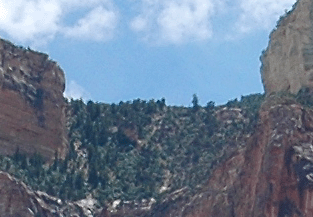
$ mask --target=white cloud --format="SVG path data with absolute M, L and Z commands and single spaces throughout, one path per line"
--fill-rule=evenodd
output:
M 251 31 L 255 29 L 264 29 L 269 30 L 274 28 L 276 22 L 280 16 L 284 14 L 285 10 L 289 10 L 296 1 L 297 0 L 240 0 L 239 4 L 240 10 L 240 15 L 239 19 L 235 25 L 237 31 L 242 33 L 246 33 Z
M 5 0 L 1 2 L 1 11 L 5 11 L 5 15 L 2 15 L 0 19 L 0 29 L 5 32 L 9 35 L 17 40 L 22 41 L 26 41 L 31 40 L 35 38 L 49 38 L 53 37 L 58 30 L 58 22 L 61 16 L 61 10 L 60 5 L 56 4 L 55 1 L 33 1 L 17 0 L 13 1 Z
M 117 19 L 118 13 L 110 0 L 25 0 L 0 0 L 0 31 L 4 32 L 11 38 L 20 42 L 25 42 L 38 43 L 38 41 L 47 42 L 55 37 L 57 34 L 62 35 L 71 36 L 76 38 L 96 40 L 106 40 L 111 37 L 117 24 Z M 67 26 L 64 24 L 67 16 L 75 12 L 80 9 L 86 10 L 88 12 L 82 14 L 78 21 L 71 26 Z
M 0 20 L 4 19 L 8 16 L 8 12 L 5 8 L 2 2 L 0 2 Z
M 84 17 L 79 20 L 75 26 L 67 28 L 64 34 L 68 37 L 74 38 L 89 39 L 97 41 L 103 41 L 111 39 L 113 36 L 114 31 L 117 24 L 117 14 L 112 11 L 106 9 L 100 6 L 91 11 L 91 12 Z
M 225 27 L 230 25 L 234 26 L 233 32 L 229 29 L 232 37 L 236 33 L 244 34 L 259 29 L 264 29 L 268 30 L 274 28 L 276 22 L 280 15 L 284 14 L 284 9 L 290 9 L 292 5 L 297 0 L 129 0 L 131 7 L 128 9 L 132 18 L 129 24 L 131 30 L 135 32 L 145 40 L 156 44 L 160 43 L 177 44 L 190 41 L 200 41 L 212 38 L 214 31 L 212 21 L 215 17 L 217 21 L 231 17 L 233 19 L 237 15 L 237 20 L 222 21 L 227 26 L 220 26 L 219 23 L 215 23 L 214 28 L 230 28 L 232 27 Z M 113 38 L 120 21 L 120 14 L 114 0 L 0 0 L 0 32 L 6 34 L 9 38 L 18 42 L 34 44 L 42 44 L 48 42 L 53 39 L 58 35 L 83 40 L 106 41 Z M 124 7 L 124 2 L 120 2 L 118 6 Z
M 77 83 L 77 82 L 72 80 L 66 85 L 66 89 L 64 95 L 66 98 L 81 99 L 79 98 L 85 99 L 85 100 L 90 98 L 90 93 L 86 91 L 83 87 L 78 84 Z
M 137 31 L 144 31 L 144 29 L 146 29 L 148 24 L 147 21 L 148 20 L 140 16 L 138 16 L 134 18 L 130 24 L 132 30 Z
M 141 8 L 138 16 L 135 17 L 130 24 L 131 29 L 139 33 L 143 34 L 144 38 L 150 41 L 154 41 L 178 44 L 188 40 L 202 40 L 210 38 L 212 35 L 212 30 L 211 19 L 215 12 L 216 6 L 220 5 L 221 0 L 157 0 L 153 1 L 149 0 L 140 0 Z
M 237 38 L 238 35 L 246 34 L 254 30 L 269 30 L 274 28 L 275 24 L 279 17 L 285 13 L 285 10 L 289 10 L 297 0 L 153 0 L 142 0 L 138 1 L 132 0 L 141 6 L 139 6 L 139 12 L 130 23 L 130 28 L 134 31 L 142 35 L 144 39 L 150 42 L 165 42 L 177 44 L 187 41 L 194 40 L 206 40 L 212 38 L 215 29 L 213 29 L 213 19 L 216 18 L 226 25 L 225 26 L 215 23 L 214 28 L 230 28 L 225 31 L 232 32 L 225 38 Z M 231 16 L 232 20 L 224 21 L 230 18 Z

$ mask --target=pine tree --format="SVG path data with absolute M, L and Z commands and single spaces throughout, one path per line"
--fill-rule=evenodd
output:
M 198 98 L 196 94 L 193 94 L 193 98 L 192 102 L 193 106 L 193 109 L 197 111 L 199 108 L 199 103 L 198 105 L 199 101 Z

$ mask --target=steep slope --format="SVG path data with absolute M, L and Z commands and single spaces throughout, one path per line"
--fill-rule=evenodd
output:
M 216 109 L 215 116 L 220 128 L 219 132 L 223 132 L 223 129 L 233 130 L 234 134 L 225 134 L 227 143 L 232 141 L 235 143 L 224 146 L 232 149 L 223 161 L 220 157 L 214 158 L 222 163 L 215 166 L 213 171 L 209 173 L 204 184 L 200 179 L 199 186 L 191 187 L 190 183 L 180 188 L 171 189 L 155 199 L 125 199 L 133 197 L 127 192 L 122 184 L 120 190 L 116 184 L 127 181 L 125 186 L 132 183 L 129 176 L 118 177 L 113 167 L 110 176 L 115 176 L 114 180 L 107 180 L 106 186 L 89 188 L 90 198 L 75 203 L 70 200 L 61 201 L 56 205 L 57 198 L 52 199 L 40 206 L 46 207 L 50 210 L 59 210 L 55 216 L 62 216 L 65 210 L 65 216 L 70 216 L 74 213 L 80 213 L 79 216 L 119 217 L 126 216 L 159 216 L 204 217 L 208 216 L 245 217 L 261 216 L 268 217 L 284 217 L 313 216 L 312 198 L 313 172 L 313 110 L 297 102 L 300 97 L 289 95 L 274 95 L 267 98 L 263 103 L 259 112 L 257 125 L 255 129 L 243 137 L 238 135 L 242 129 L 238 128 L 228 128 L 233 124 L 245 120 L 241 115 L 248 112 L 235 107 L 221 107 Z M 77 147 L 76 152 L 78 156 L 77 163 L 82 166 L 80 170 L 88 172 L 88 167 L 92 167 L 92 163 L 82 156 L 92 153 L 82 147 Z M 106 194 L 103 198 L 106 202 L 100 202 L 100 198 L 92 199 L 97 195 L 102 194 L 101 191 L 110 192 L 110 188 L 123 192 L 114 197 L 114 195 Z M 65 175 L 60 172 L 64 166 L 60 165 L 60 168 L 53 166 L 49 170 L 45 169 L 47 175 L 51 173 L 61 178 Z M 28 207 L 28 199 L 19 198 L 19 207 Z M 76 191 L 76 182 L 74 177 L 71 191 Z M 131 174 L 137 170 L 128 166 L 127 168 Z M 190 177 L 194 176 L 187 170 L 183 174 Z M 198 165 L 205 166 L 200 162 L 192 164 L 196 169 Z M 122 159 L 115 161 L 117 169 Z M 2 195 L 10 196 L 14 193 L 6 192 Z M 116 132 L 110 126 L 108 130 L 115 134 Z M 206 150 L 198 146 L 199 153 Z M 128 149 L 124 154 L 126 158 L 130 153 Z M 184 181 L 183 177 L 179 177 L 175 181 Z M 134 138 L 133 134 L 128 134 L 128 139 Z M 149 168 L 153 173 L 160 170 Z M 149 197 L 150 192 L 145 190 L 148 194 L 144 198 Z M 110 203 L 107 196 L 113 198 Z M 179 159 L 171 158 L 174 162 Z M 126 159 L 134 161 L 131 157 Z M 155 156 L 148 157 L 152 160 Z M 39 194 L 34 192 L 29 195 Z M 139 168 L 140 172 L 146 172 Z M 167 135 L 162 133 L 162 137 Z M 181 149 L 185 146 L 181 144 Z M 141 187 L 145 187 L 143 182 Z M 137 198 L 142 194 L 137 194 Z M 90 209 L 87 204 L 91 204 Z
M 83 217 L 94 217 L 93 214 L 97 215 L 94 205 L 95 201 L 89 198 L 72 203 L 70 202 L 64 203 L 58 198 L 50 196 L 43 192 L 38 191 L 34 191 L 27 187 L 23 182 L 19 181 L 7 173 L 3 172 L 0 172 L 0 217 L 16 217 L 20 216 L 27 217 L 64 217 L 68 216 Z
M 313 216 L 312 194 L 313 176 L 313 148 L 312 144 L 313 140 L 313 110 L 304 107 L 292 99 L 276 97 L 271 97 L 266 100 L 260 111 L 260 118 L 256 133 L 252 136 L 248 146 L 241 149 L 213 172 L 207 185 L 196 194 L 193 199 L 188 201 L 178 198 L 176 208 L 166 203 L 161 205 L 157 210 L 164 210 L 161 212 L 155 212 L 155 216 L 184 216 L 203 217 L 208 216 L 251 217 L 255 216 L 274 217 L 280 217 Z
M 49 217 L 54 216 L 50 207 L 53 204 L 48 205 L 39 194 L 37 195 L 29 189 L 28 189 L 26 185 L 18 181 L 8 174 L 0 171 L 0 192 L 1 196 L 0 201 L 0 217 L 17 216 L 21 216 L 30 217 L 35 216 L 35 214 Z M 57 199 L 55 199 L 54 203 L 58 204 Z
M 18 148 L 20 152 L 31 154 L 38 152 L 47 159 L 51 159 L 55 156 L 55 152 L 58 152 L 60 156 L 65 157 L 67 150 L 67 138 L 65 126 L 65 115 L 64 111 L 65 105 L 63 94 L 65 83 L 64 73 L 56 63 L 48 59 L 47 55 L 18 47 L 4 40 L 0 40 L 0 139 L 0 153 L 6 155 L 10 155 L 15 153 Z
M 245 147 L 255 128 L 257 121 L 257 112 L 264 97 L 260 94 L 242 97 L 241 101 L 233 100 L 226 105 L 217 107 L 211 101 L 205 109 L 200 106 L 191 108 L 166 106 L 164 101 L 146 101 L 136 100 L 118 105 L 88 102 L 86 106 L 81 100 L 69 102 L 70 150 L 65 160 L 57 159 L 50 165 L 45 164 L 39 154 L 30 158 L 17 151 L 12 157 L 0 157 L 0 169 L 13 175 L 31 187 L 34 193 L 38 190 L 45 192 L 61 199 L 60 211 L 67 204 L 82 204 L 82 209 L 92 203 L 90 210 L 92 216 L 150 216 L 163 212 L 166 201 L 174 202 L 167 205 L 168 209 L 175 205 L 175 198 L 183 194 L 184 200 L 188 201 L 198 192 L 220 162 L 224 162 L 238 147 Z M 27 203 L 21 206 L 28 206 Z

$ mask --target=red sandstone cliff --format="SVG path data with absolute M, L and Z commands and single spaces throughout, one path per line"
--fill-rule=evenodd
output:
M 62 158 L 64 157 L 67 149 L 65 122 L 65 115 L 64 111 L 65 105 L 63 94 L 65 83 L 64 73 L 56 63 L 48 59 L 47 55 L 18 47 L 4 40 L 0 40 L 0 139 L 0 154 L 12 154 L 18 149 L 22 152 L 30 154 L 38 152 L 48 159 L 54 158 L 56 150 Z
M 293 100 L 274 97 L 269 97 L 261 107 L 259 123 L 256 132 L 250 139 L 247 146 L 238 150 L 234 155 L 216 169 L 209 180 L 206 186 L 195 195 L 186 199 L 186 189 L 177 192 L 157 207 L 149 215 L 154 216 L 209 217 L 213 216 L 234 217 L 309 217 L 313 216 L 313 114 L 313 110 L 305 108 Z

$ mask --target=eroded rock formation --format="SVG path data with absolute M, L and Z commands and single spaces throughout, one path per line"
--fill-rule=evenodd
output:
M 43 192 L 38 191 L 34 191 L 27 187 L 23 182 L 19 181 L 7 173 L 0 171 L 0 217 L 17 217 L 21 216 L 26 217 L 35 217 L 39 216 L 50 217 L 65 217 L 69 216 L 76 217 L 91 217 L 98 216 L 101 211 L 102 210 L 98 211 L 95 206 L 95 200 L 92 198 L 88 198 L 75 202 L 69 202 L 65 203 L 59 199 L 51 196 Z M 106 217 L 101 215 L 99 216 Z
M 8 174 L 0 171 L 0 195 L 1 193 L 0 202 L 0 217 L 19 216 L 32 217 L 37 215 L 50 217 L 55 216 L 51 207 L 53 203 L 54 204 L 60 207 L 60 201 L 56 198 L 51 197 L 43 193 L 36 193 L 32 191 L 23 183 L 18 181 Z
M 62 158 L 65 154 L 67 149 L 65 126 L 65 115 L 64 111 L 65 105 L 63 94 L 65 83 L 64 73 L 56 63 L 48 59 L 47 55 L 18 47 L 4 40 L 0 40 L 0 139 L 0 154 L 14 154 L 18 148 L 22 152 L 30 154 L 38 152 L 48 159 L 52 159 L 57 151 Z
M 264 103 L 260 112 L 260 120 L 255 134 L 251 137 L 248 145 L 240 149 L 230 158 L 216 169 L 205 187 L 190 199 L 186 200 L 186 193 L 182 192 L 173 200 L 160 205 L 158 209 L 154 212 L 154 216 L 200 217 L 216 216 L 233 217 L 308 217 L 313 216 L 313 123 L 313 110 L 304 107 L 292 100 L 288 99 L 283 100 L 275 98 L 270 98 Z
M 277 24 L 277 28 L 271 33 L 268 48 L 263 53 L 261 57 L 262 64 L 261 73 L 264 87 L 267 94 L 280 91 L 288 91 L 295 94 L 303 87 L 313 87 L 313 19 L 312 13 L 313 13 L 313 0 L 300 0 L 294 5 L 293 9 L 280 19 Z

